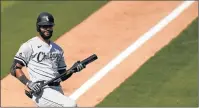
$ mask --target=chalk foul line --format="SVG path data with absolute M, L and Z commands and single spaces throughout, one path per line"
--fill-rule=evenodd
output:
M 115 58 L 111 61 L 104 67 L 100 70 L 88 80 L 78 89 L 69 97 L 73 99 L 76 100 L 90 88 L 98 81 L 102 78 L 115 67 L 119 64 L 126 58 L 131 54 L 137 50 L 140 47 L 148 40 L 153 37 L 157 33 L 163 29 L 165 27 L 173 20 L 178 16 L 195 1 L 185 1 L 181 4 L 170 13 L 170 14 L 160 21 L 153 27 L 147 32 L 140 37 L 137 41 L 133 43 L 126 49 Z

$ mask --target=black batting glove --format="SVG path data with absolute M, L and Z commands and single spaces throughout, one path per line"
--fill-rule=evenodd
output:
M 84 66 L 80 61 L 77 61 L 72 67 L 75 72 L 80 72 L 81 70 L 85 68 L 85 64 Z

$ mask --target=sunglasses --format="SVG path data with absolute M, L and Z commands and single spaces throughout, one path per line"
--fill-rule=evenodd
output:
M 54 26 L 52 25 L 42 25 L 39 27 L 44 28 L 52 28 Z

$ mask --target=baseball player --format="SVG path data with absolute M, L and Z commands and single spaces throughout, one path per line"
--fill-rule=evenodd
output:
M 40 87 L 43 83 L 48 81 L 56 77 L 60 74 L 66 71 L 66 66 L 63 55 L 64 53 L 63 49 L 55 43 L 50 40 L 51 37 L 53 33 L 54 22 L 54 18 L 51 13 L 45 12 L 41 12 L 37 18 L 36 27 L 38 34 L 38 36 L 36 36 L 30 39 L 26 42 L 21 45 L 19 49 L 14 58 L 13 63 L 10 70 L 11 74 L 15 77 L 31 90 L 34 91 L 33 97 L 32 99 L 36 104 L 39 107 L 77 107 L 77 105 L 75 101 L 64 95 L 62 88 L 59 83 L 66 80 L 73 75 L 72 74 L 67 74 L 63 77 L 46 86 L 41 89 Z M 22 68 L 26 65 L 30 79 L 27 78 L 24 74 L 22 70 Z M 78 72 L 82 70 L 82 69 L 86 67 L 84 66 L 79 62 L 77 65 Z

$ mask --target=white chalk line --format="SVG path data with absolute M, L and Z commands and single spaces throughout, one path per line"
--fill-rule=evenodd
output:
M 185 1 L 181 4 L 170 13 L 170 14 L 160 21 L 153 27 L 147 32 L 140 37 L 137 41 L 133 43 L 126 49 L 124 51 L 111 61 L 104 67 L 100 70 L 88 80 L 78 89 L 69 97 L 73 99 L 76 100 L 90 88 L 98 81 L 109 72 L 119 64 L 132 53 L 136 51 L 136 49 L 137 49 L 142 45 L 148 40 L 154 36 L 155 36 L 155 34 L 162 30 L 169 23 L 173 20 L 181 13 L 193 3 L 195 1 Z

